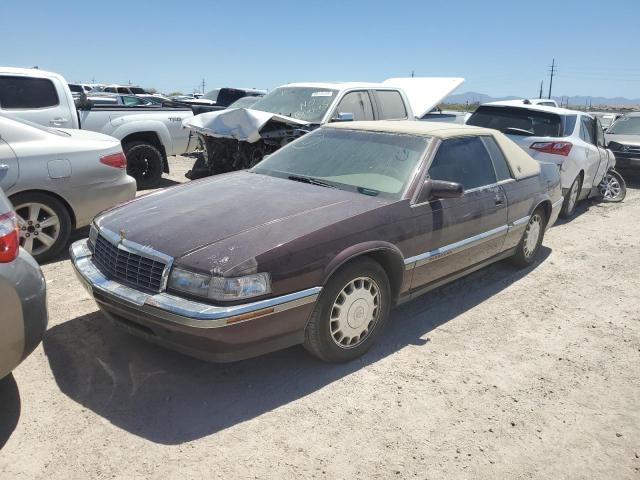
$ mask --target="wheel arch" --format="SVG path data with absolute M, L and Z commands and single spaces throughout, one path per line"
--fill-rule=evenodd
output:
M 76 228 L 76 214 L 70 203 L 66 199 L 60 195 L 54 192 L 45 190 L 35 189 L 28 189 L 12 193 L 9 197 L 8 197 L 13 206 L 14 203 L 12 199 L 18 195 L 28 194 L 33 193 L 42 194 L 53 197 L 60 201 L 65 207 L 69 213 L 73 230 L 77 229 Z
M 395 303 L 400 293 L 404 280 L 404 276 L 405 268 L 403 255 L 395 245 L 384 242 L 366 242 L 348 248 L 339 253 L 327 266 L 324 272 L 323 285 L 325 285 L 335 273 L 338 270 L 347 264 L 359 258 L 368 257 L 380 264 L 385 271 L 389 280 L 391 291 L 392 304 Z

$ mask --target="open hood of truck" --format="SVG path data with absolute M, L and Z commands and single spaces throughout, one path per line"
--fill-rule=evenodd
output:
M 273 121 L 292 126 L 304 126 L 310 124 L 304 121 L 268 112 L 242 108 L 238 108 L 204 113 L 183 120 L 183 126 L 208 136 L 222 138 L 230 138 L 251 143 L 257 142 L 261 138 L 260 131 L 267 122 Z
M 454 77 L 399 77 L 385 80 L 382 85 L 396 87 L 402 89 L 407 97 L 415 118 L 420 118 L 431 111 L 451 93 L 464 82 L 464 78 Z

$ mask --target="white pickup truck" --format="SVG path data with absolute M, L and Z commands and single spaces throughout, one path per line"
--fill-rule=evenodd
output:
M 120 140 L 127 157 L 127 172 L 136 179 L 139 188 L 151 188 L 157 185 L 163 173 L 169 171 L 168 156 L 192 152 L 197 146 L 197 137 L 181 125 L 184 120 L 193 116 L 191 108 L 125 107 L 121 106 L 93 105 L 89 102 L 80 102 L 77 108 L 66 80 L 59 74 L 36 69 L 0 67 L 0 113 L 30 121 L 48 127 L 85 129 L 110 135 Z
M 200 114 L 185 120 L 184 125 L 202 136 L 206 154 L 197 160 L 187 177 L 192 179 L 251 167 L 268 155 L 295 139 L 326 123 L 356 120 L 416 120 L 429 112 L 465 80 L 455 77 L 414 77 L 408 78 L 392 78 L 379 83 L 358 82 L 308 83 L 292 83 L 277 88 L 257 101 L 249 108 L 232 108 Z

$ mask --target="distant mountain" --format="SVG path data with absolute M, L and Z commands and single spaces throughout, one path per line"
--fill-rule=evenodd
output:
M 568 98 L 568 104 L 580 106 L 587 104 L 594 106 L 598 105 L 617 106 L 627 106 L 640 105 L 640 99 L 630 99 L 622 97 L 607 98 L 603 97 L 572 96 Z M 443 103 L 485 103 L 495 101 L 511 100 L 515 99 L 524 98 L 515 96 L 493 97 L 482 93 L 474 92 L 466 92 L 464 93 L 451 95 L 444 99 Z M 567 103 L 567 96 L 562 97 L 551 97 L 559 103 Z

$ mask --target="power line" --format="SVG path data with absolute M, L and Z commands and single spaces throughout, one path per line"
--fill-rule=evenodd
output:
M 550 81 L 549 88 L 548 99 L 551 99 L 552 86 L 553 82 L 553 78 L 557 68 L 555 65 L 555 59 L 552 59 L 552 64 L 550 67 Z

